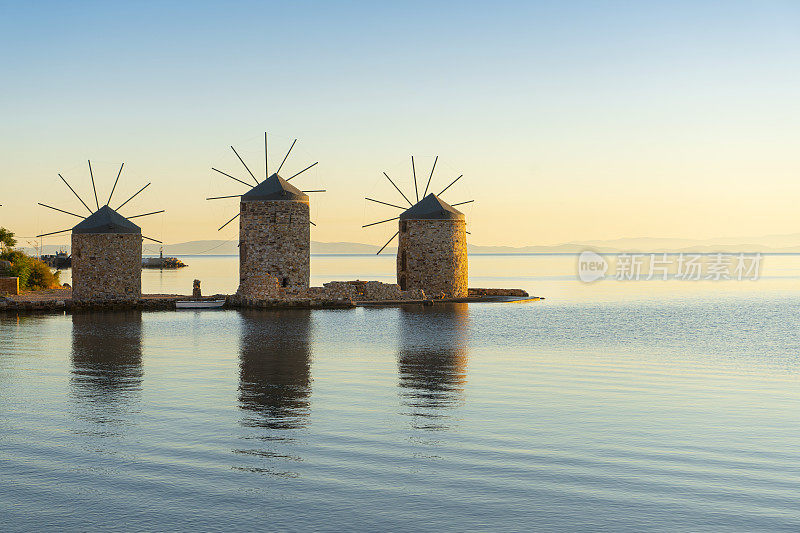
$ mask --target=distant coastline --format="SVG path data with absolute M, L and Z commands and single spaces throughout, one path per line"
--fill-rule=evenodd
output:
M 796 254 L 800 253 L 800 234 L 755 237 L 702 239 L 651 238 L 624 238 L 612 240 L 591 240 L 550 245 L 526 246 L 521 247 L 468 245 L 468 252 L 472 254 L 514 255 L 519 254 L 577 254 L 586 250 L 612 254 L 624 252 L 659 253 L 737 253 Z M 199 240 L 163 245 L 163 255 L 168 256 L 215 255 L 219 256 L 238 255 L 237 240 Z M 374 255 L 381 245 L 350 242 L 327 242 L 311 241 L 311 253 L 317 255 Z M 41 254 L 52 254 L 61 250 L 69 251 L 69 246 L 61 245 L 44 245 Z M 144 255 L 158 254 L 160 246 L 145 242 Z M 382 254 L 396 254 L 396 248 L 387 248 Z M 33 252 L 32 248 L 22 248 L 29 252 Z

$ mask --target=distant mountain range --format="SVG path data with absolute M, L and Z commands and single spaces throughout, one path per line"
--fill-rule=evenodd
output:
M 703 240 L 695 239 L 653 238 L 624 238 L 612 240 L 596 240 L 578 241 L 553 245 L 526 246 L 522 247 L 468 245 L 468 252 L 474 254 L 521 254 L 544 253 L 579 253 L 588 249 L 601 253 L 636 252 L 654 253 L 659 252 L 685 252 L 702 253 L 725 252 L 800 253 L 800 233 L 783 235 L 771 235 L 753 238 L 720 238 Z M 170 256 L 197 255 L 238 255 L 237 241 L 207 240 L 200 240 L 164 245 L 164 254 Z M 311 241 L 311 252 L 315 254 L 373 254 L 377 252 L 379 245 L 349 242 L 325 242 Z M 52 254 L 66 247 L 46 244 L 42 253 Z M 158 246 L 151 243 L 145 243 L 144 255 L 158 252 Z M 386 249 L 384 253 L 396 253 L 396 247 Z

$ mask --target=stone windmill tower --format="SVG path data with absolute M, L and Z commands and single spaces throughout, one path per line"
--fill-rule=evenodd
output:
M 267 133 L 264 137 L 265 165 L 265 179 L 259 182 L 233 146 L 230 147 L 254 181 L 254 186 L 214 167 L 213 170 L 252 188 L 244 194 L 206 198 L 210 200 L 239 197 L 240 201 L 240 211 L 217 230 L 221 230 L 236 219 L 240 217 L 239 241 L 240 279 L 237 296 L 250 299 L 263 299 L 275 297 L 278 291 L 298 292 L 308 289 L 310 277 L 310 226 L 315 224 L 310 220 L 308 192 L 326 192 L 322 190 L 300 190 L 288 182 L 319 163 L 314 163 L 285 179 L 278 175 L 297 141 L 295 139 L 276 172 L 270 175 L 268 168 Z
M 140 227 L 129 220 L 163 212 L 163 210 L 126 217 L 117 212 L 151 184 L 145 185 L 115 209 L 109 206 L 121 174 L 124 162 L 121 166 L 108 200 L 104 206 L 99 205 L 91 164 L 89 160 L 89 168 L 97 209 L 93 211 L 80 197 L 60 173 L 60 178 L 90 213 L 88 217 L 40 203 L 39 205 L 83 219 L 74 228 L 36 235 L 40 237 L 68 232 L 72 232 L 71 238 L 73 302 L 135 302 L 141 298 L 142 239 L 161 242 L 142 235 Z
M 402 290 L 423 290 L 428 298 L 444 297 L 449 298 L 467 297 L 468 293 L 468 266 L 466 236 L 466 217 L 454 207 L 474 201 L 470 200 L 449 205 L 439 197 L 464 175 L 459 176 L 438 194 L 427 193 L 438 159 L 437 155 L 421 200 L 418 190 L 413 156 L 412 163 L 416 203 L 412 203 L 384 171 L 386 177 L 409 204 L 409 208 L 368 198 L 369 201 L 404 210 L 399 216 L 362 226 L 366 227 L 399 219 L 399 229 L 378 252 L 383 251 L 394 238 L 399 236 L 397 256 L 397 282 Z

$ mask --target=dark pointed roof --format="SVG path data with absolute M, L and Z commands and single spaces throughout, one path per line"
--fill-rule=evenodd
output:
M 465 220 L 465 215 L 436 196 L 435 194 L 431 193 L 414 205 L 402 213 L 399 218 L 402 220 L 415 219 L 431 219 L 454 220 Z
M 141 234 L 141 228 L 124 217 L 115 211 L 107 205 L 105 205 L 72 228 L 72 233 L 132 233 Z
M 309 197 L 298 189 L 276 174 L 272 174 L 271 176 L 241 196 L 241 201 L 308 201 Z

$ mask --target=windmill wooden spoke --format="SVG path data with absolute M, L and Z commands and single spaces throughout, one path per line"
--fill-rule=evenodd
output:
M 309 221 L 312 226 L 316 227 L 316 225 L 313 221 Z
M 278 174 L 289 155 L 294 146 L 297 141 L 297 139 L 295 139 L 290 147 L 290 148 L 287 153 L 276 172 L 276 174 Z
M 85 219 L 86 217 L 64 210 L 50 206 L 46 204 L 36 202 L 38 203 L 38 205 L 42 206 L 67 214 L 80 218 Z
M 328 192 L 324 189 L 319 189 L 321 190 L 303 190 L 300 192 L 307 193 L 321 193 Z
M 232 145 L 231 144 L 231 148 L 252 178 L 253 178 L 258 186 L 259 182 L 255 177 L 241 157 Z
M 87 209 L 90 213 L 94 213 L 75 191 L 69 184 L 63 176 L 59 173 L 58 175 L 71 191 Z
M 142 235 L 142 238 L 148 240 L 161 244 L 163 244 L 162 241 L 152 238 Z
M 97 207 L 98 211 L 99 209 L 99 203 L 94 179 L 90 160 L 88 160 L 88 163 L 91 180 L 95 198 Z
M 166 211 L 164 210 L 158 210 L 160 211 L 156 211 L 137 215 L 126 217 L 129 219 L 137 218 L 151 215 L 156 214 L 163 213 Z
M 290 177 L 286 179 L 287 182 L 306 171 L 315 166 L 319 163 L 317 162 L 315 162 L 299 172 Z
M 268 157 L 267 136 L 267 132 L 265 132 L 264 135 L 265 157 L 265 179 L 269 177 L 268 166 Z
M 441 196 L 444 192 L 454 184 L 462 177 L 463 177 L 463 173 L 462 175 L 460 175 L 443 189 L 437 196 Z
M 250 185 L 250 184 L 222 171 L 212 167 L 212 171 L 213 170 L 232 179 L 249 187 L 253 188 L 253 185 Z
M 375 225 L 399 219 L 401 217 L 397 216 L 399 217 L 396 217 L 380 221 L 364 225 L 361 227 L 364 228 Z
M 471 232 L 465 230 L 465 233 L 469 235 L 471 235 Z
M 234 221 L 234 220 L 240 216 L 240 213 L 237 213 L 236 215 L 229 220 L 219 228 L 218 227 L 218 231 L 220 231 L 229 224 Z
M 134 198 L 151 184 L 151 182 L 150 182 L 143 187 L 119 206 L 119 207 L 115 209 L 115 211 L 119 211 L 120 209 Z
M 454 207 L 456 206 L 465 204 L 474 202 L 476 200 L 472 199 L 474 200 L 470 200 L 457 203 L 452 204 L 450 205 Z
M 438 155 L 437 155 L 433 164 L 429 179 L 426 185 L 425 191 L 423 194 L 423 199 L 427 194 L 427 193 L 434 171 L 436 164 L 438 160 Z
M 383 172 L 384 175 L 409 204 L 411 207 L 412 203 L 392 180 L 388 175 L 386 172 Z
M 72 230 L 72 228 L 68 228 L 70 229 L 61 230 L 53 232 L 46 233 L 44 234 L 36 235 L 37 238 L 45 236 L 53 235 L 63 233 L 68 232 Z
M 206 198 L 206 200 L 211 200 L 222 199 L 231 198 L 240 197 L 242 196 L 238 194 L 236 195 L 229 195 L 225 196 L 213 197 Z
M 390 203 L 384 202 L 367 197 L 365 197 L 365 199 L 376 203 L 381 204 L 388 206 L 394 207 L 400 209 L 405 209 L 404 207 L 395 205 Z
M 415 169 L 414 158 L 415 157 L 411 156 L 412 168 L 413 177 L 415 190 L 416 197 L 416 201 L 419 202 L 419 197 L 417 183 Z
M 106 204 L 107 205 L 109 205 L 113 195 L 119 179 L 124 165 L 124 161 L 120 167 L 119 171 L 113 186 L 108 200 Z
M 399 235 L 399 231 L 398 231 L 386 242 L 376 254 L 377 255 L 378 255 L 390 244 L 393 239 Z

